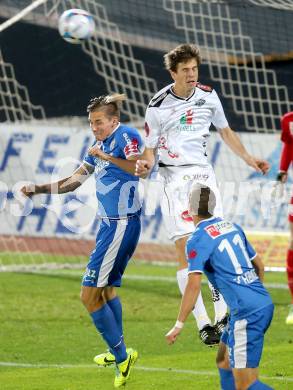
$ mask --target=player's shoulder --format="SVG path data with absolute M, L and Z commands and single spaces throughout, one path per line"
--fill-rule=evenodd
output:
M 142 140 L 138 130 L 135 128 L 127 125 L 121 124 L 115 133 L 115 138 L 117 143 L 124 147 L 125 143 L 128 144 L 132 142 L 139 144 L 143 141 Z
M 131 134 L 139 134 L 139 130 L 134 127 L 124 124 L 120 124 L 119 128 L 118 129 L 118 133 L 121 134 L 126 133 L 124 132 Z
M 210 93 L 214 91 L 213 87 L 208 85 L 203 84 L 199 82 L 197 82 L 196 87 L 197 88 L 205 92 Z
M 201 224 L 200 223 L 197 227 L 196 225 L 194 232 L 192 233 L 187 241 L 187 245 L 189 244 L 191 245 L 197 242 L 201 242 L 209 238 L 205 230 L 205 225 Z
M 163 102 L 167 96 L 171 93 L 171 88 L 172 84 L 170 84 L 163 88 L 155 94 L 149 103 L 148 108 L 151 108 L 160 107 Z

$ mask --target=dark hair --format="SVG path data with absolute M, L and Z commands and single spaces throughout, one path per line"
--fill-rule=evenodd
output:
M 164 60 L 165 68 L 170 71 L 175 71 L 177 70 L 177 66 L 179 63 L 186 62 L 192 59 L 196 59 L 197 61 L 198 66 L 200 65 L 201 61 L 201 59 L 199 49 L 196 45 L 190 44 L 183 44 L 178 46 L 164 55 Z
M 194 183 L 190 191 L 189 200 L 189 215 L 197 215 L 200 217 L 210 217 L 213 215 L 216 204 L 216 198 L 214 192 L 208 187 L 199 183 Z
M 115 116 L 120 117 L 120 112 L 121 106 L 123 101 L 127 99 L 125 94 L 111 94 L 109 95 L 103 95 L 91 99 L 87 107 L 87 112 L 92 112 L 96 111 L 103 110 L 105 111 L 107 116 L 111 117 Z

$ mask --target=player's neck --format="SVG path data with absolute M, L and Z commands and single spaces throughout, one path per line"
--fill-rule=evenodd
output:
M 178 86 L 175 82 L 172 88 L 173 93 L 177 96 L 181 98 L 186 98 L 190 97 L 192 93 L 193 93 L 195 88 L 189 88 Z
M 212 218 L 212 214 L 211 216 L 203 217 L 196 215 L 194 215 L 192 216 L 193 220 L 195 226 L 201 222 L 208 219 Z

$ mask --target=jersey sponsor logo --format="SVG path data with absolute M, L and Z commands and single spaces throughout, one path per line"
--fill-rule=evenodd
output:
M 214 238 L 220 236 L 221 234 L 221 232 L 213 225 L 206 227 L 205 229 L 210 236 Z
M 200 107 L 205 104 L 206 100 L 202 99 L 197 100 L 194 104 L 195 106 Z
M 197 253 L 193 248 L 190 252 L 189 250 L 188 257 L 190 259 L 194 259 L 197 255 Z
M 181 213 L 181 217 L 184 221 L 189 222 L 193 222 L 193 219 L 188 212 L 188 210 L 186 210 Z
M 149 123 L 145 122 L 144 127 L 146 137 L 148 137 L 150 133 L 150 129 L 148 124 Z
M 225 221 L 223 221 L 207 226 L 205 229 L 205 230 L 209 235 L 209 236 L 213 238 L 217 238 L 218 236 L 226 234 L 232 232 L 236 230 L 234 226 L 234 225 L 229 222 Z
M 94 158 L 95 168 L 95 173 L 98 173 L 109 165 L 109 161 L 106 161 L 99 158 Z
M 127 144 L 124 148 L 124 152 L 126 157 L 128 157 L 141 154 L 140 153 L 139 148 L 139 143 L 137 138 L 134 138 L 130 139 L 128 134 L 127 133 L 123 133 L 123 136 Z
M 293 136 L 293 121 L 289 123 L 289 128 L 291 136 L 292 138 Z
M 189 110 L 181 115 L 179 122 L 179 124 L 176 128 L 177 131 L 180 132 L 191 132 L 196 131 L 198 130 L 196 125 L 194 123 L 194 111 L 190 109 L 191 110 Z
M 169 156 L 169 157 L 174 158 L 178 158 L 179 156 L 178 154 L 170 150 L 167 145 L 167 141 L 165 137 L 161 136 L 163 137 L 160 137 L 158 147 L 160 149 L 166 150 Z
M 204 181 L 204 182 L 208 180 L 209 179 L 209 175 L 208 174 L 204 174 L 198 173 L 199 174 L 187 175 L 187 174 L 183 176 L 183 180 L 190 181 L 190 180 L 197 181 Z
M 180 120 L 180 124 L 192 124 L 193 120 L 193 114 L 194 114 L 192 110 L 189 110 L 181 116 Z

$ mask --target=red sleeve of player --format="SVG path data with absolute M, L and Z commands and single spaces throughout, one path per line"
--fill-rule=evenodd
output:
M 293 142 L 289 143 L 284 143 L 283 146 L 280 161 L 280 171 L 284 171 L 287 172 L 291 162 L 293 161 Z
M 281 126 L 282 130 L 281 139 L 284 143 L 293 143 L 293 112 L 290 112 L 286 114 L 281 118 Z

